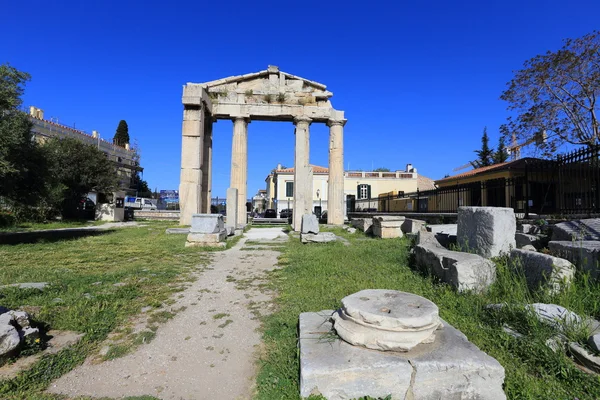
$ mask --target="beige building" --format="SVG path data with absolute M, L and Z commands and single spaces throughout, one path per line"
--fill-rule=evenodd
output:
M 430 179 L 418 175 L 416 168 L 409 163 L 404 171 L 383 172 L 375 171 L 344 171 L 344 197 L 346 211 L 358 208 L 376 208 L 379 194 L 393 192 L 416 192 L 419 186 L 429 185 Z M 293 209 L 294 177 L 294 168 L 283 168 L 280 164 L 266 178 L 266 192 L 267 208 L 274 208 L 279 213 L 284 209 Z M 311 165 L 313 178 L 312 203 L 311 209 L 316 212 L 320 206 L 322 212 L 327 210 L 328 190 L 328 169 L 320 166 Z M 373 199 L 371 207 L 368 204 L 369 199 Z
M 44 111 L 38 108 L 31 106 L 29 116 L 33 125 L 32 129 L 32 133 L 34 137 L 38 142 L 42 142 L 52 137 L 63 138 L 72 138 L 95 147 L 107 154 L 107 157 L 117 165 L 117 171 L 119 179 L 119 186 L 123 189 L 129 189 L 136 172 L 140 172 L 144 170 L 139 166 L 138 157 L 134 149 L 131 149 L 128 144 L 122 147 L 100 138 L 98 132 L 94 131 L 90 134 L 65 125 L 60 124 L 54 121 L 44 119 Z

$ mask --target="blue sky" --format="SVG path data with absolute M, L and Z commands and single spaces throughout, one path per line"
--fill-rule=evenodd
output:
M 345 143 L 345 168 L 366 170 L 379 167 L 402 169 L 411 162 L 421 174 L 437 179 L 475 158 L 473 151 L 479 147 L 483 126 L 487 126 L 494 147 L 498 139 L 498 128 L 507 118 L 506 104 L 498 99 L 508 81 L 526 59 L 561 46 L 563 38 L 580 36 L 598 27 L 599 1 L 397 1 L 393 2 L 305 1 L 300 2 L 184 1 L 3 1 L 0 49 L 0 63 L 6 62 L 32 75 L 23 103 L 44 109 L 46 118 L 57 117 L 60 122 L 88 131 L 98 130 L 103 138 L 112 139 L 119 121 L 124 118 L 141 149 L 144 177 L 153 189 L 178 189 L 181 147 L 182 85 L 188 82 L 202 82 L 266 69 L 268 64 L 279 66 L 281 70 L 326 84 L 333 93 L 332 106 L 346 112 Z M 249 126 L 249 195 L 264 187 L 264 178 L 279 163 L 293 167 L 294 126 L 290 123 L 252 122 Z M 224 196 L 229 180 L 232 122 L 220 120 L 214 127 L 213 195 Z M 320 123 L 311 125 L 311 164 L 328 165 L 328 128 Z

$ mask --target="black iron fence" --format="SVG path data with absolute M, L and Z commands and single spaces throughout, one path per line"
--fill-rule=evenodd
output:
M 460 206 L 487 206 L 510 207 L 526 218 L 533 214 L 542 215 L 571 214 L 588 215 L 600 213 L 600 146 L 584 148 L 560 155 L 551 160 L 527 158 L 510 162 L 480 174 L 463 175 L 460 180 L 451 178 L 438 183 L 440 187 L 432 190 L 409 193 L 389 193 L 366 199 L 359 199 L 349 202 L 349 211 L 384 212 L 418 212 L 455 213 Z M 468 183 L 452 183 L 461 181 L 471 181 Z

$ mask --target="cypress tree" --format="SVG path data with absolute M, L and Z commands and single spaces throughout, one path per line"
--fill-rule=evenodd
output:
M 121 120 L 118 126 L 115 134 L 113 138 L 113 143 L 120 146 L 123 146 L 130 143 L 130 140 L 128 130 L 128 126 L 125 120 Z
M 482 146 L 480 150 L 474 150 L 478 157 L 476 160 L 471 162 L 471 165 L 475 168 L 479 168 L 492 165 L 493 163 L 494 153 L 489 147 L 489 138 L 487 134 L 487 127 L 484 127 L 483 133 L 481 141 L 482 142 Z
M 503 163 L 507 161 L 509 156 L 506 150 L 505 141 L 504 136 L 500 136 L 498 146 L 496 151 L 493 156 L 493 158 L 494 164 L 498 164 Z

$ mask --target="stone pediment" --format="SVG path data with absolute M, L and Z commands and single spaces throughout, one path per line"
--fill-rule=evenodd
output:
M 233 85 L 248 89 L 257 88 L 264 85 L 269 87 L 274 86 L 278 87 L 283 86 L 293 87 L 297 90 L 305 88 L 322 91 L 326 91 L 326 85 L 291 74 L 282 71 L 276 66 L 268 66 L 268 69 L 252 73 L 224 78 L 200 84 L 207 89 L 222 88 Z
M 248 74 L 229 77 L 203 83 L 189 83 L 184 86 L 183 103 L 189 105 L 199 105 L 204 104 L 213 117 L 219 119 L 225 119 L 235 116 L 244 116 L 257 120 L 269 120 L 290 121 L 299 116 L 305 116 L 317 121 L 325 122 L 330 119 L 343 120 L 343 112 L 333 109 L 330 99 L 334 94 L 326 90 L 326 85 L 281 71 L 277 66 L 270 66 L 265 70 Z

